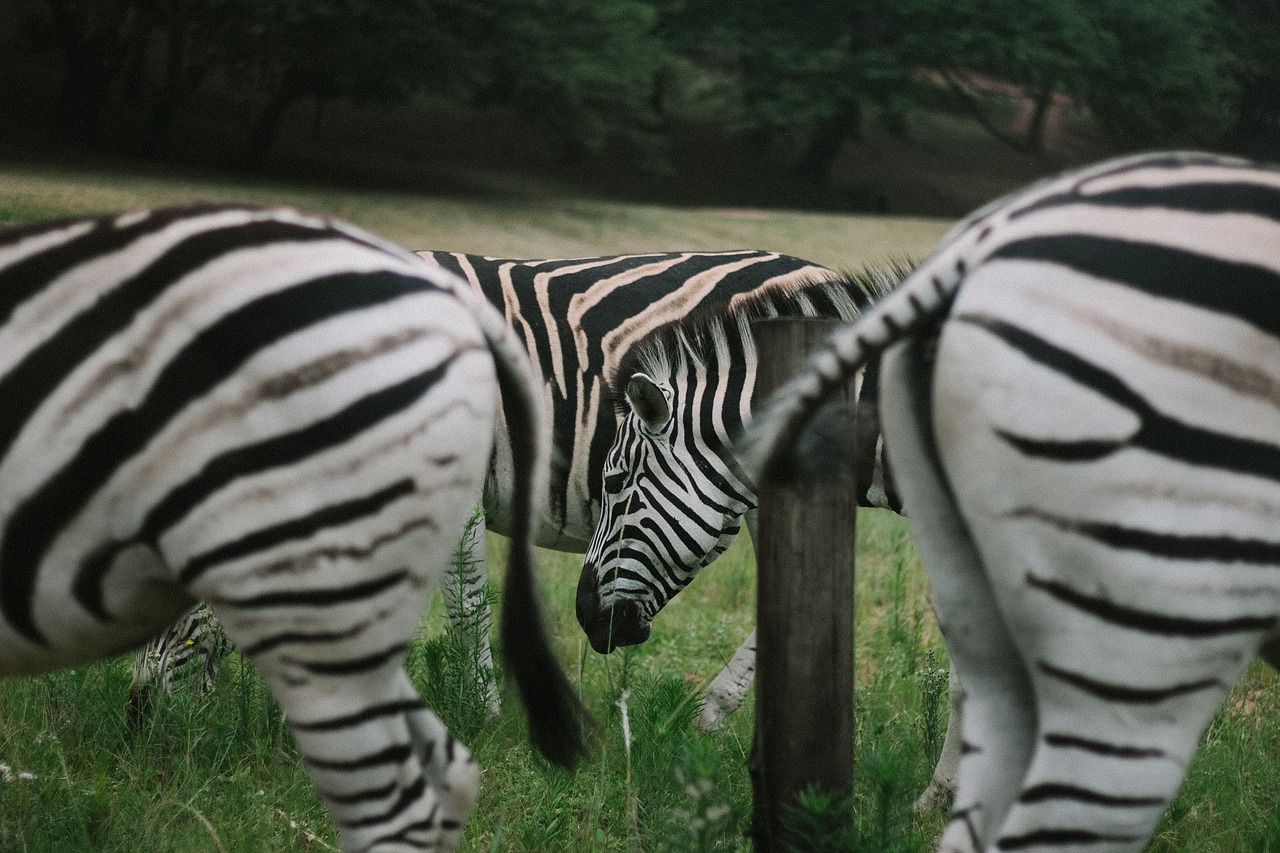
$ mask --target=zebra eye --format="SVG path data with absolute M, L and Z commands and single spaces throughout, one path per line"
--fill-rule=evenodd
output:
M 625 472 L 616 472 L 611 474 L 606 475 L 603 482 L 606 493 L 618 493 L 625 487 L 627 477 Z

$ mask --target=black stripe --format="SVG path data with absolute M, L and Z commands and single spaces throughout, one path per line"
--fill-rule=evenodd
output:
M 408 643 L 398 643 L 388 648 L 355 658 L 330 661 L 320 661 L 295 659 L 296 663 L 311 672 L 319 675 L 336 676 L 345 676 L 363 673 L 380 667 L 390 660 L 403 657 L 408 648 Z
M 615 567 L 603 572 L 606 576 L 604 583 L 612 581 L 617 587 L 619 581 L 626 580 L 650 590 L 651 597 L 659 599 L 664 603 L 676 594 L 681 587 L 671 587 L 665 575 L 652 573 L 649 566 L 650 557 L 637 549 L 629 549 L 621 550 L 619 558 L 615 563 Z M 630 558 L 626 565 L 638 563 L 645 568 L 645 573 L 640 573 L 622 566 L 624 558 Z
M 1025 330 L 993 317 L 964 313 L 955 319 L 984 329 L 1033 360 L 1064 375 L 1134 413 L 1140 419 L 1140 428 L 1130 439 L 1130 444 L 1179 461 L 1257 476 L 1280 481 L 1280 447 L 1254 440 L 1226 435 L 1182 423 L 1158 411 L 1114 374 Z M 1034 442 L 1027 442 L 1021 449 L 1031 452 L 1037 448 Z M 1274 296 L 1280 297 L 1280 286 Z M 1275 316 L 1280 321 L 1280 310 Z
M 1031 260 L 1063 265 L 1088 275 L 1109 280 L 1161 298 L 1179 301 L 1241 320 L 1275 337 L 1280 334 L 1280 277 L 1280 273 L 1262 267 L 1210 257 L 1181 249 L 1085 234 L 1057 234 L 1025 238 L 1008 243 L 993 253 L 992 258 Z
M 1003 430 L 996 430 L 996 435 L 1019 450 L 1023 455 L 1065 462 L 1081 462 L 1096 461 L 1110 455 L 1125 446 L 1123 441 L 1105 440 L 1089 440 L 1067 441 L 1033 439 L 1015 435 Z
M 377 513 L 400 497 L 414 491 L 414 482 L 406 478 L 371 495 L 328 506 L 307 515 L 249 533 L 233 541 L 193 557 L 181 571 L 178 578 L 187 585 L 215 565 L 264 550 L 287 541 L 302 540 L 321 530 L 342 525 Z M 102 619 L 107 618 L 104 601 L 103 581 L 115 557 L 123 550 L 140 541 L 155 541 L 154 537 L 140 535 L 122 543 L 112 543 L 96 550 L 82 562 L 73 584 L 73 594 L 85 609 Z
M 1205 180 L 1165 186 L 1128 186 L 1100 192 L 1089 191 L 1082 193 L 1074 191 L 1051 195 L 1019 209 L 1008 218 L 1015 219 L 1043 209 L 1065 205 L 1081 204 L 1090 206 L 1128 208 L 1158 208 L 1204 214 L 1250 214 L 1280 221 L 1280 188 L 1245 180 Z M 1280 174 L 1271 171 L 1272 176 L 1280 178 Z
M 181 571 L 180 578 L 184 584 L 189 584 L 210 568 L 220 563 L 238 559 L 259 551 L 265 550 L 288 541 L 305 540 L 319 531 L 345 525 L 364 518 L 377 515 L 382 509 L 404 496 L 415 492 L 414 480 L 405 479 L 366 496 L 328 506 L 307 515 L 249 533 L 233 541 L 193 557 Z
M 1032 509 L 1020 509 L 1009 513 L 1009 517 L 1031 517 L 1045 522 L 1066 531 L 1088 537 L 1114 548 L 1141 552 L 1158 557 L 1179 560 L 1212 560 L 1227 563 L 1238 562 L 1267 566 L 1280 562 L 1280 543 L 1254 539 L 1243 539 L 1227 536 L 1187 535 L 1150 531 L 1102 522 L 1081 521 L 1054 516 Z
M 400 784 L 399 780 L 393 780 L 385 785 L 375 788 L 362 789 L 351 793 L 337 794 L 316 786 L 325 800 L 335 804 L 353 805 L 365 802 L 384 799 L 392 795 L 398 788 Z
M 1163 797 L 1149 796 L 1123 796 L 1111 795 L 1074 785 L 1046 783 L 1025 788 L 1019 797 L 1018 802 L 1024 804 L 1040 803 L 1050 800 L 1068 800 L 1087 804 L 1121 808 L 1162 806 L 1167 802 Z
M 157 379 L 146 399 L 136 408 L 119 412 L 84 441 L 77 455 L 10 514 L 0 549 L 5 564 L 0 579 L 0 609 L 11 625 L 34 642 L 46 643 L 30 611 L 37 569 L 51 542 L 121 465 L 138 453 L 178 412 L 232 374 L 257 351 L 282 338 L 337 315 L 372 307 L 412 293 L 435 288 L 424 279 L 385 271 L 371 273 L 341 273 L 305 282 L 247 303 L 203 330 L 170 361 Z M 25 370 L 35 362 L 30 357 L 21 366 Z M 5 382 L 0 382 L 0 399 L 4 399 Z M 0 413 L 11 413 L 15 407 L 4 406 Z M 128 305 L 130 315 L 142 305 Z M 114 313 L 123 313 L 126 305 L 113 308 Z M 6 426 L 0 422 L 0 443 Z M 64 331 L 78 325 L 74 320 Z
M 46 234 L 73 229 L 77 224 L 88 223 L 92 226 L 83 234 L 5 267 L 0 267 L 0 325 L 8 323 L 17 307 L 74 267 L 96 260 L 120 251 L 139 239 L 162 230 L 181 220 L 197 218 L 224 211 L 250 209 L 233 205 L 152 210 L 146 217 L 134 220 L 124 227 L 115 226 L 119 214 L 90 219 L 76 218 L 34 224 L 4 231 L 5 244 Z M 246 229 L 246 225 L 236 225 L 230 229 Z M 185 245 L 196 238 L 192 237 L 178 245 Z M 225 226 L 220 226 L 219 231 L 230 230 Z
M 1143 841 L 1145 837 L 1116 834 L 1105 834 L 1083 829 L 1063 828 L 1038 829 L 1025 835 L 1002 837 L 997 841 L 996 848 L 1002 850 L 1021 850 L 1033 847 L 1044 846 L 1131 843 Z
M 374 839 L 369 845 L 369 849 L 379 849 L 385 846 L 392 846 L 398 844 L 402 846 L 425 846 L 424 834 L 434 831 L 436 827 L 436 816 L 441 808 L 437 803 L 432 805 L 428 816 L 423 820 L 411 823 L 394 832 L 386 834 Z M 444 827 L 446 822 L 441 822 L 440 827 Z
M 423 795 L 426 789 L 426 782 L 420 774 L 412 784 L 402 790 L 400 795 L 394 803 L 384 812 L 370 815 L 357 819 L 344 821 L 344 827 L 365 827 L 379 824 L 390 821 L 416 803 Z
M 372 706 L 351 714 L 319 720 L 303 722 L 290 718 L 289 723 L 294 730 L 311 732 L 332 731 L 358 726 L 372 720 L 415 713 L 426 710 L 426 706 L 419 698 L 392 701 Z
M 1102 681 L 1056 667 L 1044 661 L 1038 661 L 1037 666 L 1045 674 L 1101 699 L 1112 702 L 1136 704 L 1156 704 L 1166 700 L 1209 689 L 1220 689 L 1225 692 L 1229 687 L 1216 679 L 1208 679 L 1156 688 L 1139 688 Z
M 982 845 L 979 839 L 976 827 L 973 820 L 973 812 L 980 809 L 976 806 L 967 808 L 955 810 L 950 818 L 949 823 L 961 822 L 964 827 L 972 845 L 972 849 L 976 851 L 981 849 Z
M 1277 625 L 1276 616 L 1242 616 L 1226 619 L 1202 619 L 1179 615 L 1173 616 L 1125 607 L 1101 597 L 1085 594 L 1059 582 L 1038 577 L 1028 572 L 1024 577 L 1031 587 L 1044 591 L 1056 599 L 1093 615 L 1107 622 L 1143 632 L 1171 636 L 1198 637 L 1215 637 L 1228 634 L 1269 630 Z
M 359 624 L 350 628 L 339 631 L 288 631 L 270 635 L 251 645 L 241 647 L 242 654 L 250 658 L 287 644 L 295 643 L 303 645 L 312 645 L 348 641 L 369 628 L 368 624 Z
M 412 752 L 412 747 L 408 745 L 392 745 L 374 753 L 352 759 L 343 759 L 333 760 L 316 758 L 303 754 L 304 762 L 311 767 L 324 770 L 351 771 L 361 770 L 391 764 L 400 764 L 408 759 Z
M 0 398 L 7 402 L 0 410 L 0 459 L 8 454 L 14 440 L 38 407 L 68 375 L 105 342 L 124 328 L 172 284 L 188 273 L 229 252 L 277 242 L 334 239 L 331 231 L 273 221 L 227 226 L 198 234 L 179 243 L 148 266 L 100 297 L 91 307 L 69 321 L 55 334 L 31 352 L 7 374 L 0 378 Z M 0 303 L 0 317 L 5 317 L 16 306 Z M 87 260 L 80 252 L 76 252 L 76 261 Z M 4 281 L 0 278 L 0 294 L 5 294 Z
M 406 570 L 401 570 L 379 578 L 345 586 L 321 589 L 293 590 L 284 592 L 264 593 L 247 598 L 219 596 L 214 606 L 234 606 L 249 609 L 275 607 L 314 607 L 346 604 L 361 598 L 372 598 L 405 581 L 411 574 Z
M 1102 756 L 1129 759 L 1160 759 L 1166 757 L 1165 751 L 1160 748 L 1127 746 L 1060 733 L 1046 733 L 1043 738 L 1044 742 L 1051 747 L 1063 749 L 1076 749 Z

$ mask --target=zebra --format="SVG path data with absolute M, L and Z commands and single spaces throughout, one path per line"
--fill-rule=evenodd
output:
M 550 417 L 553 448 L 545 511 L 534 534 L 536 545 L 573 554 L 584 552 L 600 515 L 601 468 L 617 427 L 605 380 L 621 358 L 653 329 L 679 320 L 700 306 L 725 302 L 756 292 L 784 291 L 836 275 L 831 270 L 806 260 L 768 251 L 736 250 L 717 252 L 683 251 L 562 259 L 513 259 L 440 251 L 419 251 L 419 257 L 460 277 L 504 315 L 509 326 L 517 331 L 542 378 L 543 397 Z M 190 646 L 181 625 L 157 638 L 135 660 L 130 706 L 136 719 L 144 716 L 152 688 L 168 691 L 173 668 L 189 660 L 202 662 L 204 673 L 215 673 L 223 650 L 216 630 L 205 631 Z M 499 414 L 499 435 L 482 498 L 487 530 L 508 535 L 512 525 L 511 461 L 501 437 L 506 427 Z M 478 614 L 482 620 L 480 664 L 492 667 L 489 645 L 484 536 L 477 539 L 479 566 L 464 591 L 452 583 L 444 585 L 446 610 L 455 621 L 463 613 Z M 496 689 L 489 690 L 489 710 L 496 715 L 501 707 Z M 198 612 L 186 615 L 184 624 L 204 619 Z
M 404 670 L 404 653 L 420 622 L 427 596 L 482 487 L 501 395 L 516 479 L 502 648 L 530 712 L 530 737 L 548 759 L 568 766 L 582 748 L 581 707 L 546 645 L 532 574 L 531 526 L 544 486 L 547 436 L 528 359 L 502 319 L 462 282 L 355 227 L 286 208 L 203 204 L 28 224 L 0 230 L 0 508 L 0 675 L 30 675 L 118 654 L 170 623 L 196 600 L 209 601 L 233 642 L 257 665 L 290 724 L 310 777 L 337 825 L 344 851 L 453 849 L 478 792 L 479 772 L 467 751 L 422 702 Z
M 544 400 L 552 416 L 553 458 L 548 512 L 535 540 L 539 546 L 570 553 L 584 553 L 601 516 L 602 470 L 618 429 L 618 415 L 608 380 L 634 348 L 658 329 L 684 322 L 690 316 L 757 295 L 791 293 L 837 277 L 833 270 L 800 258 L 762 250 L 731 250 L 714 252 L 689 251 L 633 254 L 569 259 L 519 259 L 484 257 L 444 251 L 418 253 L 468 281 L 474 289 L 503 312 L 509 325 L 518 330 L 543 381 Z M 741 683 L 743 653 L 739 651 L 710 686 L 703 708 L 736 707 L 750 682 Z M 497 455 L 485 488 L 484 505 L 487 529 L 504 534 L 508 512 L 502 458 Z M 483 611 L 484 573 L 480 572 L 460 603 L 448 602 L 453 607 Z
M 893 294 L 835 336 L 771 401 L 746 435 L 738 461 L 746 478 L 786 470 L 795 438 L 826 394 L 867 359 L 883 353 L 883 415 L 892 459 L 935 595 L 935 607 L 955 666 L 969 694 L 954 809 L 939 849 L 1142 851 L 1180 785 L 1203 730 L 1255 655 L 1280 664 L 1280 176 L 1280 167 L 1198 152 L 1161 152 L 1115 159 L 1056 177 L 993 203 L 957 226 Z
M 131 673 L 131 684 L 127 718 L 131 726 L 138 728 L 150 716 L 154 690 L 166 695 L 171 694 L 176 677 L 185 669 L 198 665 L 200 693 L 205 694 L 212 692 L 221 660 L 229 650 L 226 636 L 207 605 L 201 603 L 186 612 L 168 629 L 155 636 L 135 655 Z
M 554 450 L 546 513 L 534 537 L 539 546 L 572 553 L 584 553 L 600 521 L 602 495 L 609 491 L 602 472 L 619 430 L 616 383 L 623 362 L 662 329 L 688 323 L 708 312 L 741 306 L 766 296 L 781 306 L 791 297 L 810 311 L 848 319 L 869 298 L 861 285 L 840 284 L 837 305 L 818 295 L 821 283 L 840 280 L 840 273 L 809 261 L 768 251 L 736 250 L 716 252 L 685 251 L 561 259 L 517 259 L 423 250 L 419 256 L 461 277 L 500 311 L 522 340 L 542 380 L 543 399 L 550 413 Z M 754 674 L 754 631 L 707 688 L 698 723 L 703 729 L 714 728 L 743 701 Z M 861 446 L 870 452 L 859 462 L 864 505 L 902 508 L 878 452 L 878 421 L 874 407 L 874 375 L 863 392 L 859 418 Z M 487 529 L 505 534 L 510 518 L 509 465 L 499 441 L 483 494 Z M 445 585 L 447 611 L 487 614 L 483 552 L 481 563 L 461 597 L 452 583 Z M 948 736 L 935 777 L 921 804 L 935 801 L 946 793 L 958 758 L 958 739 Z M 962 691 L 952 685 L 952 719 L 958 718 Z M 486 665 L 492 657 L 486 642 L 477 653 Z M 497 691 L 489 695 L 490 712 L 499 712 Z M 159 639 L 161 645 L 181 642 L 176 634 Z M 161 661 L 154 651 L 142 666 Z
M 848 276 L 832 273 L 803 287 L 752 293 L 702 308 L 678 323 L 657 327 L 629 349 L 606 380 L 620 423 L 602 467 L 602 513 L 585 556 L 576 599 L 576 615 L 594 650 L 602 653 L 647 640 L 654 615 L 732 542 L 744 520 L 754 538 L 756 492 L 736 471 L 731 442 L 750 419 L 757 360 L 749 321 L 766 316 L 820 316 L 849 320 L 894 286 L 906 269 L 898 264 Z M 859 505 L 903 510 L 882 455 L 877 410 L 877 376 L 874 370 L 858 391 Z M 754 675 L 754 630 L 709 688 L 698 721 L 703 728 L 713 728 L 741 704 Z M 934 777 L 917 804 L 923 809 L 947 798 L 959 756 L 958 724 L 964 692 L 954 679 L 950 689 L 951 721 Z

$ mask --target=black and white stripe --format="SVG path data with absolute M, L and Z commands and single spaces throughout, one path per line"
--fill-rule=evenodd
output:
M 207 694 L 213 689 L 220 662 L 227 652 L 229 645 L 224 632 L 207 605 L 201 603 L 178 619 L 169 629 L 154 637 L 135 656 L 132 670 L 128 717 L 131 725 L 140 725 L 150 716 L 155 690 L 166 696 L 171 693 L 178 679 L 189 669 L 198 669 L 200 693 Z
M 424 258 L 460 276 L 503 313 L 508 324 L 523 341 L 541 378 L 542 395 L 551 417 L 554 454 L 548 493 L 551 510 L 536 534 L 539 546 L 583 553 L 601 521 L 601 499 L 616 505 L 618 491 L 603 479 L 608 456 L 615 476 L 631 464 L 629 452 L 614 443 L 634 441 L 637 422 L 629 418 L 622 387 L 637 370 L 668 384 L 677 381 L 649 365 L 667 351 L 696 353 L 703 364 L 734 365 L 721 395 L 705 395 L 700 406 L 677 414 L 680 422 L 717 423 L 723 435 L 737 430 L 750 405 L 750 380 L 754 375 L 754 347 L 729 342 L 740 330 L 718 337 L 710 330 L 728 316 L 742 318 L 780 312 L 848 319 L 890 280 L 850 282 L 832 270 L 804 260 L 767 251 L 741 250 L 720 252 L 670 252 L 567 259 L 509 259 L 444 252 L 419 252 Z M 861 503 L 901 508 L 882 458 L 873 374 L 862 394 L 859 412 Z M 709 685 L 699 723 L 711 729 L 742 704 L 754 674 L 754 632 Z M 483 496 L 487 528 L 506 533 L 510 515 L 510 461 L 500 440 Z M 716 541 L 692 555 L 662 555 L 659 571 L 706 564 L 733 537 L 742 513 L 717 521 Z M 446 584 L 446 610 L 488 615 L 483 560 L 460 598 L 455 584 Z M 715 460 L 725 455 L 725 440 L 708 434 L 705 446 L 691 451 Z M 936 778 L 948 782 L 954 775 L 956 748 L 947 748 Z M 476 652 L 483 663 L 491 660 L 487 644 Z M 676 464 L 699 470 L 691 458 L 683 457 Z M 490 694 L 490 709 L 498 713 L 497 691 Z M 699 496 L 687 511 L 697 514 L 703 499 Z M 716 340 L 731 348 L 718 352 Z
M 1180 784 L 1203 729 L 1256 653 L 1274 661 L 1280 604 L 1280 168 L 1204 154 L 1170 153 L 1110 161 L 1036 185 L 984 209 L 959 226 L 895 293 L 839 334 L 775 398 L 751 430 L 740 461 L 753 477 L 770 468 L 838 379 L 884 349 L 882 401 L 890 454 L 907 501 L 954 665 L 968 691 L 956 808 L 940 849 L 1141 851 Z M 937 365 L 926 354 L 936 338 Z
M 657 612 L 732 542 L 744 520 L 754 523 L 755 489 L 736 469 L 731 444 L 750 420 L 757 362 L 750 321 L 769 316 L 810 316 L 850 320 L 895 283 L 901 271 L 876 270 L 857 277 L 836 276 L 788 291 L 757 295 L 712 307 L 650 334 L 627 354 L 609 379 L 621 422 L 603 469 L 603 515 L 588 550 L 577 596 L 577 616 L 597 652 L 645 641 Z M 717 705 L 714 692 L 704 710 L 711 723 L 741 702 L 753 668 L 753 638 L 749 638 L 732 665 L 730 706 Z M 860 504 L 899 507 L 883 477 L 863 483 Z M 879 425 L 872 394 L 867 394 L 860 416 L 871 427 L 865 449 L 873 458 L 868 470 L 884 469 L 873 462 Z
M 426 260 L 462 277 L 475 291 L 500 310 L 527 350 L 541 379 L 542 396 L 550 415 L 553 458 L 548 484 L 548 509 L 535 532 L 538 546 L 576 553 L 584 552 L 600 516 L 601 470 L 616 433 L 617 415 L 606 383 L 626 354 L 655 329 L 683 320 L 691 313 L 758 294 L 781 293 L 836 276 L 831 270 L 802 259 L 767 251 L 739 250 L 720 252 L 668 252 L 565 259 L 520 259 L 489 257 L 441 251 L 418 253 Z M 511 458 L 504 441 L 498 440 L 483 496 L 487 529 L 504 534 L 511 530 Z M 480 614 L 487 623 L 486 573 L 482 549 L 479 566 L 460 596 L 455 584 L 446 584 L 446 609 L 455 620 L 460 613 Z M 160 651 L 139 662 L 134 687 L 144 697 L 150 684 L 168 682 L 166 675 L 152 670 L 167 647 L 184 642 L 176 632 L 156 639 Z M 214 645 L 199 645 L 192 656 L 216 656 Z M 482 665 L 492 663 L 487 641 L 477 652 Z M 496 689 L 489 696 L 490 711 L 499 712 Z M 499 435 L 507 428 L 499 415 Z
M 483 482 L 501 394 L 516 459 L 515 525 L 504 635 L 529 704 L 534 740 L 553 759 L 568 763 L 578 749 L 577 704 L 544 643 L 531 578 L 530 517 L 542 493 L 543 431 L 527 361 L 501 319 L 459 281 L 352 227 L 286 209 L 204 205 L 27 225 L 0 230 L 0 521 L 0 674 L 36 673 L 108 656 L 136 646 L 201 600 L 210 603 L 233 641 L 256 663 L 291 724 L 310 774 L 338 825 L 345 850 L 451 849 L 477 792 L 478 772 L 466 751 L 421 702 L 403 670 L 403 654 Z

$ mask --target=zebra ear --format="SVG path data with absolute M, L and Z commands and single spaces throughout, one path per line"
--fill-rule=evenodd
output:
M 649 429 L 656 432 L 664 428 L 671 417 L 670 409 L 662 390 L 647 376 L 641 373 L 633 374 L 627 384 L 625 391 L 629 404 Z

